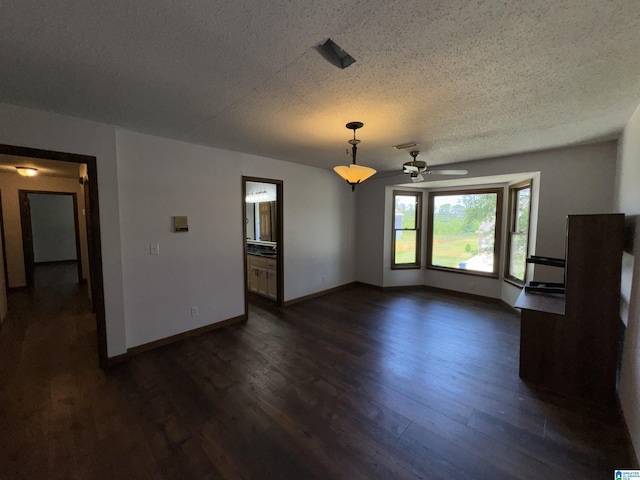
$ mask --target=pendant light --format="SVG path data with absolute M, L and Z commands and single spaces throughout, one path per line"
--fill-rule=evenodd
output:
M 364 125 L 362 122 L 351 122 L 346 124 L 346 128 L 353 130 L 353 139 L 347 142 L 352 145 L 352 152 L 350 153 L 347 148 L 347 154 L 351 156 L 353 160 L 351 165 L 345 166 L 338 166 L 334 167 L 334 171 L 341 177 L 346 180 L 348 184 L 352 186 L 352 191 L 355 190 L 355 185 L 361 183 L 376 173 L 375 169 L 368 167 L 356 165 L 357 146 L 360 142 L 360 140 L 356 139 L 356 130 L 360 128 Z

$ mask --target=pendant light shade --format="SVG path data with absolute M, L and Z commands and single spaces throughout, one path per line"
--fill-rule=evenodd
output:
M 375 169 L 369 167 L 356 165 L 357 146 L 360 142 L 360 140 L 356 139 L 355 131 L 363 126 L 363 122 L 351 122 L 346 124 L 346 128 L 353 130 L 355 136 L 347 142 L 352 145 L 352 150 L 351 154 L 347 149 L 347 154 L 352 156 L 353 161 L 351 165 L 341 166 L 334 167 L 334 171 L 350 185 L 352 186 L 352 190 L 355 190 L 355 185 L 360 184 L 376 173 Z
M 353 186 L 357 184 L 361 183 L 376 173 L 375 169 L 369 167 L 352 164 L 347 166 L 338 166 L 334 167 L 334 171 L 348 183 Z

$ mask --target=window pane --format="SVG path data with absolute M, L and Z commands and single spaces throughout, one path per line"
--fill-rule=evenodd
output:
M 394 229 L 416 229 L 416 196 L 412 195 L 411 196 L 405 195 L 395 195 L 395 206 Z
M 509 268 L 509 276 L 517 279 L 521 281 L 525 280 L 526 257 L 527 249 L 527 234 L 512 234 L 511 237 L 510 251 Z
M 432 265 L 452 268 L 486 272 L 494 272 L 494 252 L 497 193 L 485 193 L 483 194 L 453 195 L 438 195 L 433 197 L 434 201 L 432 259 Z
M 395 244 L 395 264 L 415 264 L 417 261 L 416 252 L 417 254 L 417 247 L 416 243 L 417 235 L 417 231 L 405 231 L 399 230 L 395 232 L 396 237 Z
M 521 189 L 517 191 L 517 204 L 515 224 L 515 230 L 518 232 L 527 232 L 528 230 L 529 211 L 530 199 L 530 194 L 531 190 L 529 186 Z

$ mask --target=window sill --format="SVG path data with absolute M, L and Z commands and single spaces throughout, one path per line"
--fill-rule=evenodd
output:
M 413 265 L 393 265 L 390 267 L 392 271 L 393 270 L 412 270 L 419 269 L 422 267 L 419 265 L 415 265 L 411 264 Z
M 504 282 L 508 283 L 516 287 L 521 289 L 524 288 L 524 282 L 522 282 L 505 277 L 504 279 L 503 277 Z
M 486 278 L 499 279 L 499 275 L 495 273 L 491 272 L 484 272 L 469 270 L 458 269 L 452 268 L 433 266 L 426 266 L 425 268 L 428 270 L 447 272 L 456 274 L 460 274 L 473 276 L 477 276 Z

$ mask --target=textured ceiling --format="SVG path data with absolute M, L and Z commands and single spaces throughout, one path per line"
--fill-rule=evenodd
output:
M 410 158 L 407 152 L 393 150 L 393 145 L 414 141 L 424 153 L 420 158 L 434 165 L 616 137 L 640 99 L 640 2 L 636 0 L 537 0 L 508 2 L 501 0 L 365 1 L 359 0 L 287 1 L 135 0 L 4 0 L 0 5 L 0 101 L 123 126 L 136 131 L 326 168 L 350 161 L 344 154 L 351 133 L 343 126 L 350 121 L 363 121 L 358 162 L 382 170 L 397 168 Z M 343 71 L 326 62 L 313 47 L 330 37 L 357 60 Z

